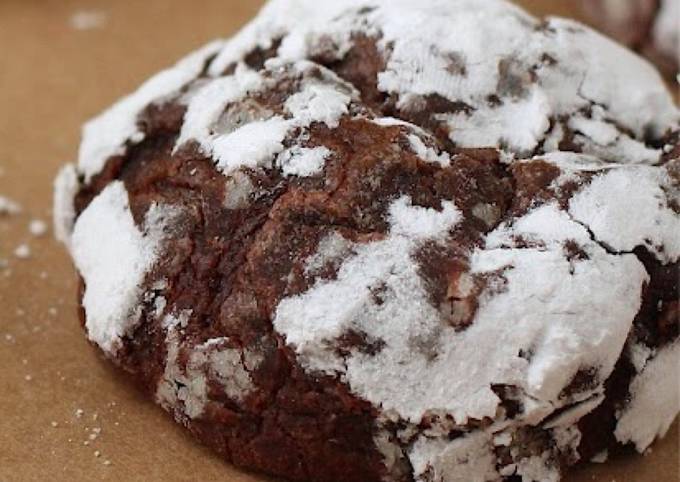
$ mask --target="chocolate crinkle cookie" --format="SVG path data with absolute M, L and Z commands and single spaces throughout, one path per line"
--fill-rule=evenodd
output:
M 657 64 L 668 76 L 675 76 L 680 74 L 680 0 L 580 0 L 584 12 L 589 20 L 596 26 L 619 41 L 644 54 Z
M 558 481 L 567 467 L 631 448 L 642 452 L 667 431 L 679 410 L 680 115 L 656 70 L 625 48 L 573 21 L 554 18 L 539 20 L 502 0 L 274 0 L 232 40 L 214 42 L 149 80 L 140 89 L 85 125 L 78 163 L 64 168 L 56 182 L 56 230 L 70 251 L 81 278 L 81 319 L 90 340 L 201 441 L 236 465 L 297 481 L 334 482 L 413 482 Z

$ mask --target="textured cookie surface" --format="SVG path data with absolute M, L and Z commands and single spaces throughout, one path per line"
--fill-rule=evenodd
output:
M 656 71 L 635 55 L 577 23 L 559 19 L 536 19 L 500 0 L 344 1 L 276 0 L 232 40 L 212 43 L 154 78 L 85 126 L 78 165 L 65 167 L 57 181 L 54 222 L 82 277 L 82 320 L 90 340 L 201 440 L 234 464 L 299 481 L 558 481 L 568 466 L 632 446 L 642 451 L 666 432 L 678 412 L 680 229 L 680 159 L 678 112 Z

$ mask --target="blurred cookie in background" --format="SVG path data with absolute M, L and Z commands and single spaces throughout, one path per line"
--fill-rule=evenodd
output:
M 582 9 L 588 20 L 607 34 L 646 56 L 651 60 L 668 76 L 675 77 L 680 70 L 680 0 L 581 0 Z

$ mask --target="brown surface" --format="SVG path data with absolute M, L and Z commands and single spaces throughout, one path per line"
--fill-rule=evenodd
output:
M 221 480 L 234 482 L 263 480 L 235 471 L 198 445 L 153 404 L 147 401 L 87 344 L 77 323 L 75 300 L 75 276 L 64 251 L 48 237 L 37 239 L 28 234 L 27 223 L 33 217 L 49 219 L 52 179 L 59 164 L 76 156 L 80 124 L 162 67 L 210 39 L 231 33 L 257 10 L 259 1 L 202 0 L 199 7 L 179 0 L 94 1 L 56 0 L 0 0 L 0 169 L 0 192 L 22 203 L 23 215 L 0 219 L 0 258 L 8 258 L 18 244 L 27 240 L 34 251 L 30 260 L 11 259 L 9 276 L 0 268 L 0 381 L 5 389 L 0 399 L 0 482 L 51 480 L 123 480 L 158 481 Z M 637 457 L 583 469 L 566 481 L 669 482 L 680 481 L 678 461 L 678 426 L 644 459 Z M 76 31 L 69 26 L 69 17 L 78 10 L 103 10 L 109 17 L 102 29 Z M 541 12 L 569 13 L 569 2 L 525 1 Z M 87 440 L 94 427 L 102 429 L 95 441 Z M 81 419 L 74 415 L 78 408 L 85 410 Z

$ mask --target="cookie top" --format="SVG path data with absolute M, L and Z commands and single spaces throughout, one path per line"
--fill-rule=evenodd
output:
M 574 21 L 552 18 L 537 20 L 511 4 L 497 0 L 410 0 L 378 1 L 274 0 L 234 39 L 212 43 L 144 84 L 139 90 L 85 125 L 78 165 L 65 169 L 56 184 L 55 215 L 58 233 L 69 246 L 86 286 L 83 304 L 90 339 L 114 357 L 149 305 L 148 294 L 167 280 L 151 278 L 185 224 L 184 206 L 154 190 L 149 201 L 128 181 L 108 181 L 138 145 L 177 160 L 207 158 L 223 181 L 223 215 L 262 216 L 254 207 L 260 199 L 276 199 L 265 215 L 275 226 L 252 235 L 262 244 L 243 261 L 268 260 L 251 279 L 273 270 L 258 302 L 275 330 L 291 348 L 306 371 L 339 378 L 357 396 L 377 407 L 384 418 L 418 424 L 437 416 L 458 427 L 486 421 L 498 428 L 508 420 L 501 387 L 513 387 L 512 399 L 522 405 L 521 423 L 537 423 L 556 411 L 577 404 L 579 410 L 591 410 L 602 401 L 605 382 L 631 336 L 650 276 L 638 253 L 643 250 L 659 265 L 674 265 L 680 258 L 680 170 L 677 109 L 657 72 L 646 61 Z M 439 455 L 435 442 L 423 439 L 415 447 L 411 464 L 423 473 Z M 647 446 L 632 427 L 643 418 L 631 410 L 620 439 Z M 641 372 L 654 347 L 640 341 Z M 240 235 L 237 228 L 216 234 L 215 239 Z M 156 308 L 160 316 L 169 309 L 162 301 Z

